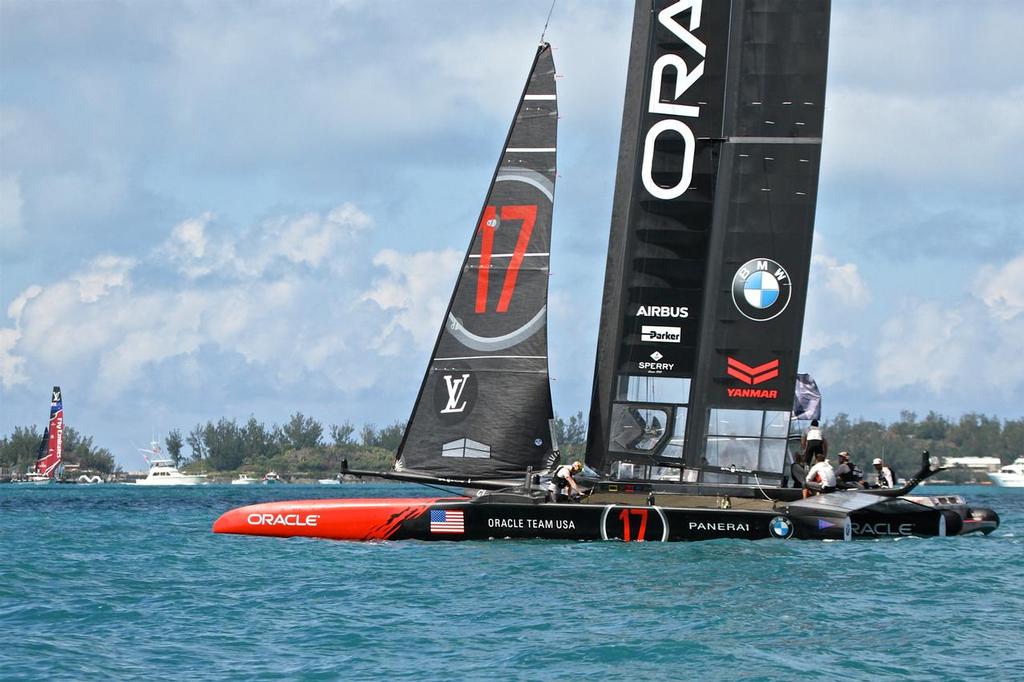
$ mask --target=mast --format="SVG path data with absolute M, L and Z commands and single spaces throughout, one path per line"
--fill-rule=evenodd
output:
M 821 144 L 830 6 L 828 0 L 637 0 L 636 4 L 590 417 L 587 462 L 597 468 L 630 476 L 728 482 L 778 481 L 783 470 L 807 289 Z
M 518 476 L 529 467 L 539 468 L 551 448 L 548 421 L 552 416 L 547 357 L 547 299 L 551 222 L 555 177 L 557 114 L 554 68 L 550 45 L 542 42 L 537 51 L 479 217 L 399 450 L 396 467 L 441 476 L 476 478 Z

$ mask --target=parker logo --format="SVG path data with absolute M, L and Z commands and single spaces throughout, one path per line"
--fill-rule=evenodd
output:
M 777 359 L 768 362 L 755 367 L 747 365 L 731 357 L 727 357 L 727 374 L 749 385 L 755 385 L 763 383 L 779 376 L 779 360 Z
M 681 339 L 681 331 L 680 327 L 672 327 L 643 325 L 641 331 L 641 340 L 648 343 L 659 342 L 680 343 Z
M 757 366 L 750 366 L 731 357 L 727 357 L 727 374 L 749 386 L 759 385 L 779 376 L 779 360 L 775 359 Z M 726 389 L 728 398 L 777 399 L 780 392 L 776 389 L 754 388 L 738 388 L 730 387 Z

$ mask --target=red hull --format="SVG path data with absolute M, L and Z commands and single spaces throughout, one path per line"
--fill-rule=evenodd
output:
M 342 540 L 386 540 L 393 536 L 403 523 L 421 517 L 442 498 L 382 498 L 378 499 L 326 500 L 298 500 L 264 503 L 237 508 L 224 513 L 213 525 L 214 533 L 226 533 L 283 537 L 312 537 Z M 450 502 L 464 502 L 469 498 L 446 498 Z

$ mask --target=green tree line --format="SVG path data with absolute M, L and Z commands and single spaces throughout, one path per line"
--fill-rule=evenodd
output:
M 320 422 L 297 411 L 286 423 L 267 425 L 252 416 L 244 422 L 225 418 L 196 425 L 186 433 L 174 428 L 165 439 L 167 453 L 177 466 L 226 472 L 244 470 L 334 474 L 340 471 L 342 459 L 347 459 L 352 468 L 374 470 L 389 469 L 404 433 L 405 423 L 400 421 L 381 427 L 369 422 L 357 431 L 350 421 L 325 427 Z M 1024 454 L 1024 419 L 1004 420 L 972 412 L 953 420 L 931 411 L 922 420 L 915 412 L 905 411 L 892 423 L 852 418 L 843 412 L 822 423 L 833 454 L 847 449 L 865 470 L 873 457 L 883 457 L 904 476 L 917 470 L 923 449 L 939 457 L 974 456 L 996 456 L 1005 464 Z M 70 426 L 64 426 L 64 462 L 78 464 L 84 469 L 108 474 L 116 469 L 112 454 Z M 42 435 L 34 426 L 18 426 L 11 435 L 0 438 L 0 467 L 21 472 L 33 467 Z M 554 426 L 563 462 L 585 457 L 587 424 L 581 411 L 566 418 L 556 417 Z
M 94 446 L 92 437 L 85 436 L 71 426 L 65 425 L 62 434 L 64 464 L 78 464 L 83 471 L 96 471 L 105 475 L 113 472 L 116 468 L 113 455 L 108 449 Z M 43 435 L 33 426 L 17 426 L 11 434 L 0 438 L 0 468 L 22 473 L 34 468 Z

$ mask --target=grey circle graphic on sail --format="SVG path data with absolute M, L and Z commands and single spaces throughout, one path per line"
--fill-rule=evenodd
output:
M 434 406 L 442 424 L 451 425 L 461 422 L 472 413 L 477 401 L 478 389 L 476 376 L 470 371 L 463 369 L 450 369 L 436 372 L 433 393 Z
M 768 321 L 780 315 L 787 307 L 791 299 L 792 287 L 788 272 L 779 262 L 768 258 L 752 258 L 742 265 L 733 276 L 731 288 L 734 305 L 743 316 L 754 321 Z

